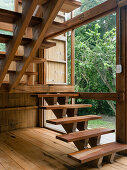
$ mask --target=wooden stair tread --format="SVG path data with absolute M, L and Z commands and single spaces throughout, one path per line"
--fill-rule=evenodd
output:
M 34 57 L 32 61 L 32 63 L 36 63 L 37 64 L 41 63 L 46 62 L 46 59 L 44 58 L 40 58 Z
M 101 116 L 93 115 L 88 115 L 84 116 L 80 116 L 72 117 L 68 117 L 56 119 L 47 120 L 46 122 L 49 123 L 57 125 L 62 124 L 66 124 L 78 122 L 82 122 L 91 120 L 102 119 L 102 117 Z
M 6 43 L 10 41 L 11 39 L 12 41 L 13 36 L 11 35 L 0 34 L 0 43 Z M 45 42 L 42 42 L 41 46 L 43 47 L 41 48 L 48 49 L 46 48 L 50 48 L 57 45 L 55 44 L 57 43 L 47 41 L 43 41 Z M 26 45 L 32 41 L 32 39 L 30 38 L 22 38 L 21 45 Z
M 17 12 L 4 9 L 1 9 L 0 7 L 0 22 L 11 24 L 14 24 L 18 19 L 22 17 L 22 13 Z M 63 23 L 58 22 L 54 21 L 53 21 L 52 25 L 50 26 L 51 30 L 55 31 L 59 31 L 59 30 L 64 28 L 67 26 Z M 43 21 L 43 19 L 38 17 L 33 16 L 29 24 L 29 27 L 32 27 L 38 24 L 41 24 Z
M 56 93 L 58 94 L 37 94 L 38 98 L 40 98 L 45 97 L 43 98 L 50 97 L 78 97 L 80 95 L 75 93 L 74 94 L 72 93 L 73 94 L 69 93 L 62 93 L 64 94 L 60 93 Z
M 74 0 L 65 0 L 63 5 L 61 9 L 62 12 L 66 12 L 67 13 L 71 12 L 76 9 L 80 7 L 82 5 L 81 2 Z
M 81 6 L 81 2 L 80 2 L 76 0 L 65 0 L 64 3 L 61 8 L 60 11 L 69 13 L 70 12 L 71 12 L 76 9 L 80 7 Z M 21 2 L 22 4 L 22 1 Z
M 115 130 L 113 130 L 106 128 L 97 128 L 95 129 L 90 129 L 81 131 L 68 134 L 67 134 L 56 136 L 56 138 L 66 142 L 70 142 L 77 141 L 84 139 L 88 139 L 92 137 L 96 137 L 101 135 L 115 132 Z
M 49 110 L 62 109 L 66 109 L 79 108 L 85 108 L 92 107 L 92 105 L 90 104 L 67 104 L 65 105 L 51 105 L 45 106 L 41 106 L 41 108 Z
M 0 43 L 6 43 L 10 41 L 11 39 L 12 41 L 13 36 L 11 35 L 0 34 Z M 21 42 L 21 45 L 25 45 L 31 42 L 31 39 L 29 38 L 23 38 Z
M 54 42 L 45 41 L 41 44 L 41 48 L 45 49 L 50 48 L 56 46 L 56 43 Z
M 43 58 L 34 57 L 32 61 L 30 62 L 35 63 L 37 63 L 35 64 L 46 62 L 46 60 L 47 59 Z M 19 55 L 16 54 L 14 58 L 14 61 L 22 61 L 23 60 L 23 56 Z M 6 56 L 6 52 L 0 51 L 0 59 L 4 59 Z
M 19 61 L 23 60 L 23 56 L 18 55 L 16 54 L 14 58 L 14 61 Z M 6 52 L 2 51 L 0 51 L 0 59 L 4 59 L 6 56 Z
M 122 144 L 115 142 L 111 142 L 113 143 L 110 143 L 98 146 L 92 148 L 86 149 L 76 152 L 69 154 L 67 155 L 71 158 L 83 164 L 83 163 L 87 162 L 100 158 L 104 156 L 107 156 L 113 153 L 119 152 L 125 150 L 127 150 L 127 144 Z
M 38 75 L 38 72 L 32 72 L 27 71 L 23 74 L 30 76 L 31 75 Z M 16 73 L 16 71 L 14 70 L 8 70 L 8 73 Z
M 10 23 L 11 24 L 15 23 L 18 19 L 22 17 L 22 14 L 17 12 L 4 9 L 1 9 L 0 7 L 0 22 Z M 41 20 L 43 19 L 36 17 L 33 16 L 30 22 L 29 26 L 31 26 L 31 27 L 35 25 L 39 24 L 43 21 Z

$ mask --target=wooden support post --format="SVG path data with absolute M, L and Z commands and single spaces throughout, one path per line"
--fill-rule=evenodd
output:
M 114 161 L 114 160 L 116 153 L 114 153 L 109 155 L 105 157 L 104 156 L 104 161 L 107 162 L 111 163 L 111 165 Z
M 44 123 L 44 109 L 43 111 L 40 107 L 39 109 L 39 127 L 43 127 L 44 125 L 43 121 Z M 43 98 L 39 98 L 39 106 L 43 106 L 44 105 L 44 101 Z
M 100 142 L 101 136 L 97 136 L 97 137 L 90 138 L 89 141 L 90 146 L 92 147 L 100 145 Z
M 71 34 L 71 85 L 74 86 L 75 84 L 75 31 L 76 30 L 72 29 Z M 71 12 L 71 18 L 75 17 L 74 16 L 74 12 Z
M 98 159 L 91 162 L 91 163 L 94 167 L 101 168 L 102 166 L 103 157 L 102 157 Z
M 67 111 L 67 109 L 63 109 L 63 112 L 62 117 L 66 117 Z M 69 97 L 66 97 L 65 100 L 65 104 L 68 104 Z
M 127 6 L 125 7 L 120 8 L 120 12 L 118 8 L 116 17 L 117 21 L 117 36 L 116 53 L 116 63 L 117 65 L 120 64 L 122 65 L 122 73 L 118 74 L 116 74 L 116 89 L 117 93 L 121 92 L 125 94 L 125 100 L 123 101 L 117 101 L 116 104 L 116 138 L 117 142 L 127 144 L 127 16 Z M 123 154 L 127 154 L 127 151 L 123 153 Z M 120 47 L 121 45 L 121 49 Z

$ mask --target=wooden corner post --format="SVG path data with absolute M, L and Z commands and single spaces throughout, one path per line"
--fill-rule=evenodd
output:
M 74 86 L 75 86 L 75 31 L 73 28 L 71 31 L 71 85 Z M 71 18 L 75 17 L 74 16 L 74 12 L 71 12 Z
M 117 101 L 116 104 L 116 138 L 117 142 L 123 143 L 127 144 L 127 6 L 123 6 L 125 7 L 119 8 L 117 9 L 116 16 L 117 23 L 116 24 L 117 29 L 116 32 L 117 36 L 116 51 L 116 65 L 122 65 L 122 72 L 116 74 L 116 89 L 117 93 L 121 93 L 121 92 L 125 94 L 125 100 L 123 101 Z M 123 153 L 125 154 L 126 153 L 127 155 L 127 151 Z

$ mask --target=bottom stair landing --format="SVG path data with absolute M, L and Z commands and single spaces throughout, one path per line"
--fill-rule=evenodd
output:
M 24 170 L 22 169 L 29 170 L 62 170 L 97 170 L 97 168 L 92 168 L 90 163 L 87 165 L 82 165 L 76 161 L 71 159 L 72 158 L 67 157 L 67 154 L 72 153 L 77 151 L 76 147 L 71 143 L 66 143 L 57 139 L 56 140 L 56 136 L 61 135 L 60 134 L 50 130 L 42 128 L 29 128 L 25 129 L 22 129 L 9 132 L 0 134 L 0 170 L 10 169 L 15 170 Z M 119 156 L 117 156 L 114 163 L 112 164 L 107 164 L 107 163 L 99 170 L 115 170 L 119 169 L 122 170 L 126 170 L 127 168 L 127 157 Z

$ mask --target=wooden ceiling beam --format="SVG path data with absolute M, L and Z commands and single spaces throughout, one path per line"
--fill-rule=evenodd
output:
M 87 24 L 98 19 L 100 19 L 100 18 L 112 13 L 115 12 L 118 6 L 117 2 L 115 1 L 117 0 L 107 0 L 107 1 L 99 5 L 94 7 L 95 8 L 92 8 L 77 16 L 63 23 L 66 25 L 66 28 L 60 29 L 60 31 L 54 31 L 54 33 L 50 33 L 50 31 L 47 35 L 46 33 L 46 39 L 50 39 L 57 36 L 67 32 L 73 29 L 75 29 L 82 26 L 83 25 Z
M 22 40 L 23 34 L 24 36 L 25 31 L 29 24 L 32 17 L 34 11 L 38 3 L 38 0 L 23 0 L 23 10 L 22 17 L 17 21 L 14 31 L 13 39 L 7 44 L 7 48 L 6 57 L 2 62 L 0 69 L 0 86 L 1 86 L 3 81 L 5 77 L 9 67 L 11 63 L 14 58 L 16 52 Z
M 13 77 L 10 78 L 11 82 L 10 87 L 10 92 L 13 92 L 13 89 L 17 86 L 21 79 L 23 75 L 30 63 L 32 59 L 35 55 L 41 44 L 44 39 L 45 35 L 46 32 L 51 25 L 64 2 L 64 0 L 53 0 L 55 1 L 50 0 L 49 3 L 45 4 L 43 7 L 43 22 L 40 26 L 35 28 L 33 31 L 33 41 L 27 46 L 25 48 L 24 62 L 20 63 L 18 67 L 17 68 L 17 74 Z

